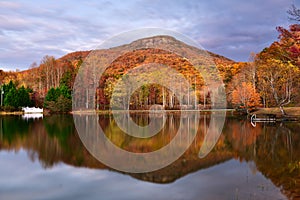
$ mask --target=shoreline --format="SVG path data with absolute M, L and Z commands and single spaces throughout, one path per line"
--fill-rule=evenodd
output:
M 179 112 L 185 113 L 200 112 L 204 113 L 213 112 L 233 112 L 236 110 L 234 109 L 217 109 L 211 110 L 205 109 L 207 110 L 152 110 L 154 111 L 146 110 L 130 110 L 129 109 L 129 113 L 135 114 L 133 113 L 142 114 L 148 114 L 149 112 L 158 113 L 164 112 L 167 113 L 181 113 Z M 82 111 L 72 111 L 69 113 L 74 115 L 74 114 L 78 115 L 83 114 L 113 114 L 112 110 L 84 110 Z M 128 110 L 114 110 L 115 113 L 127 113 L 128 111 Z
M 276 107 L 271 107 L 273 108 L 262 108 L 258 110 L 251 113 L 252 114 L 260 115 L 273 114 L 280 118 L 284 117 L 281 112 L 280 109 Z M 300 107 L 284 107 L 284 111 L 286 112 L 287 116 L 300 117 Z
M 207 109 L 203 110 L 162 110 L 166 113 L 186 113 L 199 112 L 203 113 L 218 112 L 235 112 L 235 109 L 213 109 L 215 110 L 210 109 Z M 85 114 L 83 115 L 96 114 L 113 114 L 112 110 L 83 110 L 79 111 L 71 111 L 68 113 L 52 113 L 55 114 L 65 114 L 78 115 Z M 0 111 L 0 116 L 9 115 L 15 115 L 32 114 L 36 114 L 34 113 L 26 113 L 23 111 L 18 111 L 10 112 Z M 142 114 L 147 114 L 152 111 L 148 110 L 130 110 L 129 109 L 129 113 L 135 114 L 133 113 Z M 116 110 L 113 112 L 118 113 L 124 113 L 128 112 L 128 110 Z M 153 113 L 158 113 L 163 112 L 160 110 L 154 110 Z M 43 115 L 49 115 L 49 113 L 45 112 L 43 112 Z
M 222 112 L 227 112 L 232 114 L 233 115 L 238 115 L 235 109 L 206 109 L 204 110 L 162 110 L 167 114 L 171 114 L 188 113 L 197 112 L 201 113 Z M 79 111 L 72 111 L 66 114 L 77 115 L 92 115 L 90 114 L 108 115 L 113 114 L 112 110 L 83 110 Z M 280 111 L 280 109 L 276 107 L 271 107 L 273 108 L 261 108 L 258 110 L 251 113 L 252 114 L 260 115 L 273 114 L 280 118 L 284 117 Z M 291 116 L 300 118 L 300 107 L 285 107 L 284 109 L 288 116 Z M 18 111 L 10 112 L 0 111 L 0 116 L 11 115 L 19 115 L 28 114 L 23 111 Z M 151 111 L 147 110 L 130 110 L 129 109 L 129 113 L 134 114 L 147 114 Z M 124 113 L 128 112 L 128 110 L 116 110 L 113 112 L 118 113 Z M 159 110 L 155 111 L 153 111 L 153 113 L 157 112 L 158 113 L 162 112 Z M 43 115 L 49 115 L 49 113 L 45 112 L 44 111 Z M 61 113 L 53 113 L 56 114 L 63 114 Z
M 0 115 L 22 115 L 25 113 L 22 111 L 18 111 L 10 112 L 0 111 Z

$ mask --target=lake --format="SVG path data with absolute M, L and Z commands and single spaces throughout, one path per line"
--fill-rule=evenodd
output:
M 222 133 L 212 151 L 202 159 L 198 155 L 211 119 L 209 114 L 201 114 L 197 120 L 198 130 L 194 140 L 185 153 L 173 163 L 159 170 L 145 173 L 128 173 L 117 171 L 101 163 L 89 153 L 81 141 L 75 127 L 72 115 L 55 115 L 32 119 L 19 116 L 0 116 L 0 199 L 31 199 L 173 199 L 296 199 L 300 198 L 300 123 L 257 123 L 255 127 L 246 119 L 233 116 L 229 113 L 226 118 Z M 151 152 L 159 149 L 166 145 L 174 138 L 180 123 L 180 117 L 176 114 L 169 113 L 166 117 L 165 127 L 156 135 L 147 139 L 135 138 L 126 134 L 119 129 L 113 116 L 109 115 L 98 115 L 98 121 L 106 136 L 115 144 L 128 151 L 137 152 Z M 146 126 L 149 122 L 148 114 L 137 114 L 130 115 L 135 123 Z M 185 114 L 184 118 L 193 122 L 194 114 Z M 192 126 L 196 124 L 185 123 L 182 125 Z

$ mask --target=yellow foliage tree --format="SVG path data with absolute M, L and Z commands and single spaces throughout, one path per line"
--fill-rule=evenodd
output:
M 260 63 L 258 67 L 258 79 L 260 84 L 261 92 L 265 94 L 262 94 L 267 97 L 274 102 L 274 105 L 279 107 L 283 115 L 287 115 L 284 110 L 283 107 L 291 103 L 294 98 L 298 95 L 299 87 L 298 89 L 299 83 L 300 71 L 298 67 L 294 66 L 291 62 L 284 63 L 283 61 L 277 59 L 271 58 Z

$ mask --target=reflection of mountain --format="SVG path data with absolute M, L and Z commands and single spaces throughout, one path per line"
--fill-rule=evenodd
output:
M 255 128 L 251 127 L 247 121 L 231 118 L 227 118 L 223 133 L 214 149 L 208 156 L 203 159 L 199 159 L 197 155 L 203 140 L 205 131 L 208 127 L 210 120 L 209 116 L 201 116 L 197 137 L 185 154 L 172 164 L 160 170 L 149 173 L 135 174 L 129 174 L 138 179 L 160 183 L 166 183 L 171 182 L 187 174 L 197 170 L 210 167 L 233 158 L 241 160 L 254 161 L 258 170 L 260 171 L 276 185 L 281 188 L 283 193 L 292 198 L 300 194 L 300 165 L 299 161 L 300 155 L 300 136 L 296 133 L 299 128 L 300 124 L 288 124 L 275 126 L 259 125 Z M 75 130 L 72 117 L 68 115 L 64 116 L 60 115 L 38 119 L 25 121 L 18 117 L 2 117 L 0 121 L 0 146 L 1 150 L 10 150 L 17 151 L 22 148 L 26 150 L 31 160 L 39 160 L 43 167 L 48 168 L 60 162 L 75 166 L 102 169 L 109 169 L 89 154 L 82 144 Z M 121 132 L 116 126 L 114 119 L 108 116 L 100 116 L 100 123 L 109 138 L 115 143 L 130 151 L 152 151 L 159 148 L 169 142 L 172 138 L 172 133 L 178 129 L 178 117 L 172 115 L 168 117 L 166 129 L 149 140 L 145 141 L 133 138 Z M 145 116 L 132 116 L 137 123 L 147 123 Z M 144 148 L 135 148 L 141 144 Z

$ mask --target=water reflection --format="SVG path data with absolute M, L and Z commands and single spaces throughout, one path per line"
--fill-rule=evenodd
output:
M 222 134 L 212 152 L 205 157 L 200 159 L 198 155 L 211 119 L 209 115 L 201 115 L 198 121 L 199 130 L 189 149 L 176 161 L 167 167 L 150 173 L 130 174 L 132 177 L 149 182 L 166 183 L 172 182 L 192 172 L 214 167 L 221 163 L 233 159 L 237 160 L 236 165 L 240 162 L 248 161 L 253 174 L 257 173 L 261 173 L 280 189 L 282 193 L 291 198 L 300 198 L 300 137 L 299 133 L 300 127 L 300 123 L 264 124 L 259 124 L 254 128 L 246 119 L 239 119 L 232 117 L 227 117 Z M 18 151 L 24 149 L 31 161 L 39 161 L 44 168 L 51 168 L 59 163 L 64 163 L 73 166 L 84 167 L 98 169 L 108 169 L 108 167 L 99 162 L 85 149 L 76 132 L 72 116 L 68 115 L 54 115 L 40 119 L 30 119 L 24 120 L 18 116 L 5 116 L 0 118 L 0 147 L 1 151 Z M 168 114 L 166 121 L 166 126 L 162 129 L 160 133 L 148 139 L 138 139 L 123 133 L 116 125 L 116 123 L 112 117 L 108 115 L 103 115 L 99 116 L 99 123 L 103 129 L 107 137 L 115 144 L 129 151 L 136 152 L 150 152 L 161 148 L 172 140 L 179 126 L 180 118 L 175 114 Z M 146 115 L 136 114 L 131 116 L 136 123 L 143 124 L 149 123 Z M 187 115 L 184 119 L 192 121 L 186 124 L 192 128 L 194 121 L 193 115 Z

